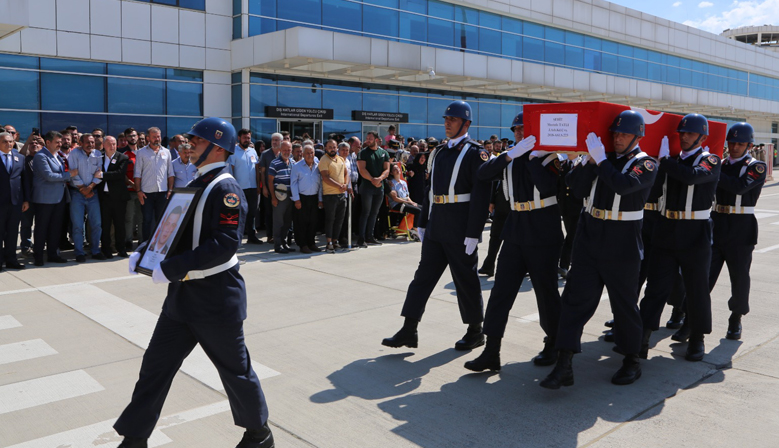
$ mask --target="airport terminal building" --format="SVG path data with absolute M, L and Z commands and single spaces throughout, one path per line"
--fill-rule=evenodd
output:
M 539 102 L 604 101 L 681 114 L 695 112 L 729 123 L 747 120 L 755 125 L 758 142 L 776 143 L 779 136 L 779 53 L 599 0 L 0 0 L 0 79 L 6 91 L 0 96 L 0 122 L 12 124 L 25 136 L 34 126 L 46 131 L 76 124 L 81 129 L 100 127 L 115 134 L 130 126 L 141 129 L 154 125 L 170 135 L 184 131 L 201 116 L 231 117 L 236 127 L 250 127 L 259 139 L 279 130 L 321 138 L 334 131 L 349 136 L 396 125 L 405 137 L 443 136 L 441 112 L 452 99 L 467 99 L 474 108 L 473 137 L 482 139 L 494 134 L 511 137 L 507 126 L 523 104 Z

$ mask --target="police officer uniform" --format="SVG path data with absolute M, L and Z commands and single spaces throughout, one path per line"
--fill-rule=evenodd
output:
M 160 317 L 143 358 L 139 379 L 135 386 L 131 402 L 114 425 L 117 432 L 127 437 L 120 447 L 145 447 L 147 438 L 151 435 L 174 377 L 184 360 L 196 345 L 200 345 L 218 370 L 229 400 L 235 424 L 248 429 L 238 447 L 273 447 L 273 439 L 267 426 L 268 408 L 257 376 L 252 367 L 244 341 L 243 326 L 247 308 L 245 282 L 240 274 L 236 253 L 241 243 L 247 212 L 247 202 L 240 186 L 230 174 L 225 161 L 199 166 L 198 175 L 187 187 L 203 189 L 192 220 L 187 223 L 181 238 L 169 257 L 155 271 L 155 282 L 160 271 L 170 283 Z M 235 131 L 231 124 L 216 118 L 207 118 L 196 124 L 188 134 L 204 138 L 212 143 L 206 153 L 216 144 L 229 152 L 235 147 Z M 258 434 L 262 435 L 263 441 L 251 439 Z M 194 164 L 201 165 L 204 156 Z
M 557 280 L 557 265 L 563 237 L 560 225 L 560 212 L 557 204 L 558 180 L 560 163 L 556 154 L 549 154 L 543 157 L 535 157 L 527 152 L 512 159 L 512 149 L 505 154 L 492 159 L 479 169 L 479 178 L 486 181 L 501 178 L 502 190 L 499 194 L 507 198 L 511 210 L 501 236 L 504 241 L 497 267 L 497 275 L 487 306 L 483 331 L 487 338 L 487 346 L 482 355 L 464 365 L 470 370 L 481 371 L 487 369 L 500 370 L 499 348 L 511 310 L 525 275 L 529 274 L 535 292 L 541 326 L 547 336 L 545 349 L 534 360 L 535 365 L 552 365 L 557 359 L 557 353 L 554 347 L 560 310 L 560 298 Z M 530 136 L 525 141 L 535 142 L 535 137 Z
M 558 273 L 565 279 L 570 265 L 574 237 L 583 205 L 582 199 L 574 196 L 572 191 L 565 181 L 567 175 L 572 169 L 574 162 L 566 157 L 565 159 L 560 161 L 560 165 L 558 185 L 558 202 L 565 231 L 565 236 L 560 254 Z
M 646 293 L 641 303 L 641 313 L 644 329 L 641 356 L 646 358 L 651 331 L 658 329 L 661 314 L 665 303 L 671 293 L 676 272 L 681 271 L 687 299 L 686 316 L 692 335 L 685 359 L 692 361 L 700 361 L 704 355 L 703 335 L 711 333 L 711 304 L 708 281 L 711 258 L 712 231 L 711 210 L 721 166 L 719 157 L 704 151 L 699 145 L 700 137 L 690 149 L 675 157 L 661 158 L 660 170 L 666 177 L 664 184 L 664 204 L 652 237 L 653 243 L 652 257 L 649 262 Z M 698 133 L 701 137 L 708 134 L 708 123 L 704 115 L 690 114 L 683 118 L 678 127 L 678 132 Z
M 552 389 L 573 384 L 572 355 L 581 352 L 581 337 L 584 326 L 593 315 L 600 301 L 602 290 L 606 287 L 615 319 L 614 327 L 615 341 L 619 350 L 626 355 L 623 366 L 611 380 L 616 384 L 630 384 L 641 376 L 637 357 L 641 341 L 641 319 L 637 305 L 638 297 L 636 286 L 644 250 L 641 235 L 641 230 L 644 206 L 657 173 L 656 162 L 637 146 L 630 149 L 636 139 L 644 135 L 644 120 L 638 113 L 630 110 L 621 112 L 615 119 L 609 131 L 635 135 L 623 154 L 611 153 L 604 155 L 605 150 L 593 133 L 588 138 L 588 147 L 590 154 L 579 160 L 567 177 L 567 182 L 576 197 L 586 198 L 584 210 L 581 214 L 573 244 L 572 263 L 561 299 L 561 312 L 556 342 L 560 353 L 557 365 L 540 386 Z M 585 161 L 592 157 L 601 157 L 602 162 L 596 165 Z
M 471 349 L 484 344 L 480 326 L 483 319 L 483 304 L 480 283 L 477 272 L 478 255 L 474 247 L 472 254 L 467 254 L 464 240 L 471 239 L 474 244 L 481 236 L 486 220 L 490 194 L 490 183 L 479 180 L 477 174 L 479 168 L 491 155 L 466 134 L 437 147 L 431 155 L 430 188 L 424 202 L 418 226 L 422 231 L 422 248 L 419 266 L 409 287 L 401 315 L 407 319 L 404 327 L 395 336 L 383 340 L 382 344 L 390 347 L 417 347 L 416 323 L 420 321 L 431 293 L 448 265 L 455 284 L 462 322 L 469 324 L 469 330 L 465 337 L 455 345 L 455 349 Z M 444 116 L 460 118 L 464 121 L 472 121 L 472 110 L 465 101 L 455 101 L 448 106 Z
M 766 164 L 749 156 L 749 145 L 743 156 L 736 160 L 729 158 L 723 161 L 716 192 L 716 201 L 712 211 L 713 235 L 712 257 L 709 279 L 709 287 L 713 290 L 724 263 L 727 263 L 731 284 L 731 297 L 728 302 L 728 307 L 731 312 L 726 338 L 735 340 L 741 337 L 741 316 L 749 312 L 750 269 L 753 251 L 757 241 L 758 231 L 758 224 L 753 212 L 766 178 Z M 727 142 L 753 144 L 754 129 L 747 123 L 739 123 L 732 126 L 728 133 Z

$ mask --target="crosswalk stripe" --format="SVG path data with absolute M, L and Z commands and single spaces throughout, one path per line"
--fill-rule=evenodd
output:
M 775 246 L 771 246 L 758 250 L 756 250 L 755 253 L 765 253 L 776 249 L 779 248 L 779 245 L 773 245 Z
M 2 330 L 20 327 L 23 325 L 10 315 L 4 315 L 0 317 L 0 330 Z
M 105 390 L 102 386 L 84 370 L 78 370 L 15 383 L 0 386 L 0 415 L 16 411 L 93 393 Z
M 34 339 L 10 344 L 0 345 L 0 365 L 52 355 L 59 353 L 41 339 Z
M 158 316 L 145 309 L 109 293 L 91 284 L 77 284 L 71 286 L 63 287 L 41 288 L 43 292 L 141 348 L 146 349 L 156 324 Z M 220 391 L 224 390 L 218 372 L 199 344 L 185 360 L 181 370 L 215 390 Z M 252 365 L 260 380 L 280 375 L 277 371 L 253 361 Z

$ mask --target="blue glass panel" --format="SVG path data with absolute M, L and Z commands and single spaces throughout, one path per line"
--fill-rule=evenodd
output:
M 131 65 L 109 64 L 107 67 L 109 75 L 123 76 L 145 78 L 164 79 L 165 77 L 165 69 L 161 68 L 142 66 Z
M 666 79 L 665 81 L 671 84 L 678 85 L 680 81 L 679 68 L 677 67 L 666 67 Z
M 231 74 L 231 82 L 232 84 L 241 83 L 242 81 L 242 74 L 239 70 L 239 72 L 235 72 Z
M 650 62 L 659 63 L 665 63 L 665 59 L 663 54 L 653 51 L 648 51 L 648 59 Z
M 242 116 L 242 85 L 238 84 L 231 85 L 231 99 L 232 113 L 232 117 L 238 117 Z
M 633 61 L 631 58 L 624 56 L 618 56 L 618 69 L 617 74 L 624 76 L 633 76 Z
M 403 123 L 399 125 L 399 130 L 403 136 L 407 137 L 412 137 L 416 140 L 422 139 L 427 137 L 427 126 L 423 125 L 407 124 Z
M 7 67 L 38 69 L 39 67 L 39 58 L 35 57 L 23 56 L 12 55 L 6 54 L 0 54 L 0 66 Z
M 544 32 L 545 27 L 544 26 L 529 22 L 524 22 L 523 25 L 524 35 L 529 36 L 543 38 L 545 33 Z
M 600 51 L 588 50 L 584 50 L 584 68 L 595 71 L 602 71 L 602 54 Z
M 363 5 L 363 33 L 377 34 L 383 36 L 398 37 L 399 31 L 399 11 L 393 10 L 373 6 Z
M 479 11 L 479 25 L 483 27 L 487 27 L 499 30 L 501 29 L 501 16 L 491 13 L 484 11 Z
M 455 6 L 455 12 L 454 19 L 456 22 L 460 22 L 468 24 L 472 24 L 476 25 L 479 21 L 479 11 L 471 8 L 460 6 Z
M 282 81 L 279 81 L 278 100 L 278 106 L 285 107 L 295 107 L 318 108 L 322 108 L 322 89 L 314 87 L 302 88 L 281 87 Z
M 132 116 L 126 115 L 107 115 L 108 121 L 107 131 L 109 135 L 116 135 L 131 127 L 134 128 L 140 132 L 146 132 L 146 130 L 152 127 L 156 127 L 160 128 L 162 136 L 167 136 L 167 130 L 166 119 L 162 117 Z M 102 127 L 102 129 L 106 129 L 106 127 Z
M 502 17 L 502 23 L 501 27 L 503 31 L 512 33 L 521 34 L 523 33 L 523 23 L 521 20 L 508 17 Z
M 618 44 L 618 54 L 622 56 L 626 56 L 631 57 L 633 56 L 633 47 L 628 45 L 622 44 Z
M 704 74 L 698 71 L 692 71 L 692 87 L 697 88 L 705 88 L 705 85 Z
M 601 42 L 602 46 L 602 50 L 604 53 L 607 52 L 613 54 L 618 54 L 619 50 L 619 44 L 618 44 L 614 42 L 604 40 Z
M 270 148 L 271 135 L 277 131 L 277 121 L 274 119 L 251 119 L 250 124 L 253 140 L 257 141 L 262 140 L 265 142 L 266 148 Z
M 648 79 L 654 81 L 661 82 L 665 82 L 665 66 L 655 63 L 649 63 L 648 69 L 649 69 L 648 75 Z
M 423 43 L 427 43 L 427 34 L 428 26 L 426 17 L 421 15 L 406 13 L 400 13 L 399 36 L 401 38 Z
M 673 67 L 679 67 L 680 62 L 680 58 L 676 56 L 670 55 L 666 55 L 666 64 Z
M 564 46 L 561 44 L 546 41 L 544 47 L 544 59 L 547 63 L 563 65 L 565 64 L 565 53 Z
M 727 85 L 728 93 L 734 94 L 738 94 L 739 86 L 739 81 L 736 79 L 729 78 L 727 81 Z
M 106 73 L 106 65 L 101 63 L 87 62 L 73 60 L 57 59 L 41 58 L 40 60 L 41 70 L 59 71 L 73 73 L 104 74 Z
M 584 47 L 584 35 L 575 32 L 569 31 L 565 31 L 565 43 L 569 45 L 579 46 L 580 47 Z
M 514 103 L 505 103 L 501 105 L 501 117 L 500 124 L 504 126 L 510 126 L 515 116 L 523 110 L 521 105 Z
M 322 11 L 323 15 L 322 20 L 323 25 L 337 28 L 346 29 L 356 32 L 362 31 L 362 5 L 346 0 L 323 0 Z M 370 31 L 371 27 L 367 27 L 366 31 Z
M 233 32 L 232 37 L 234 39 L 238 39 L 242 38 L 242 20 L 240 16 L 239 16 L 232 18 L 232 28 Z
M 478 27 L 456 23 L 455 26 L 455 46 L 459 48 L 477 50 L 479 49 L 479 31 Z
M 436 137 L 435 138 L 440 141 L 447 137 L 446 136 L 445 127 L 442 125 L 428 125 L 428 136 Z
M 203 85 L 199 83 L 167 82 L 167 115 L 203 116 L 202 108 L 203 98 Z
M 320 0 L 285 0 L 277 2 L 277 18 L 291 20 L 291 21 L 317 25 L 321 24 L 322 6 Z
M 427 123 L 439 123 L 443 124 L 443 120 L 442 116 L 447 107 L 452 101 L 452 99 L 448 98 L 441 99 L 437 98 L 428 98 L 428 106 L 427 110 L 428 114 Z
M 602 43 L 601 39 L 589 36 L 585 36 L 584 39 L 584 46 L 589 49 L 594 50 L 601 50 Z
M 4 86 L 14 86 L 5 90 L 0 96 L 0 108 L 13 109 L 30 109 L 35 110 L 40 109 L 39 92 L 39 76 L 38 72 L 0 69 L 0 83 Z
M 405 96 L 401 95 L 399 98 L 399 112 L 409 114 L 409 122 L 414 123 L 427 123 L 427 98 L 419 96 Z
M 156 3 L 161 4 L 172 6 L 178 6 L 176 5 L 177 1 L 175 0 L 151 0 L 152 3 Z
M 172 69 L 167 69 L 167 80 L 193 81 L 203 81 L 203 72 L 194 70 Z
M 502 42 L 501 46 L 502 50 L 501 54 L 507 56 L 518 57 L 518 58 L 523 56 L 523 40 L 522 36 L 517 35 L 508 33 L 502 33 Z M 485 51 L 494 52 L 488 48 L 485 48 Z M 482 46 L 485 47 L 485 42 L 482 40 Z
M 454 20 L 454 6 L 451 4 L 438 1 L 434 0 L 430 0 L 428 4 L 428 13 L 430 16 L 449 20 Z
M 0 111 L 0 124 L 5 125 L 10 125 L 14 126 L 19 134 L 20 141 L 24 142 L 32 131 L 33 128 L 37 128 L 45 134 L 49 129 L 41 130 L 39 113 L 35 112 Z
M 192 127 L 200 118 L 174 118 L 167 118 L 167 133 L 166 135 L 170 137 L 179 134 L 183 134 L 188 132 Z M 241 129 L 239 127 L 235 129 Z
M 542 40 L 530 37 L 523 37 L 523 58 L 526 59 L 536 61 L 544 61 L 544 44 Z
M 618 73 L 618 56 L 611 53 L 602 52 L 602 71 L 606 73 Z
M 747 81 L 739 81 L 739 87 L 738 94 L 743 95 L 747 95 L 748 93 L 748 85 Z
M 691 69 L 692 67 L 692 61 L 688 59 L 681 58 L 679 64 L 680 68 Z
M 100 114 L 57 113 L 47 113 L 45 112 L 41 114 L 41 124 L 40 128 L 43 133 L 53 130 L 59 131 L 70 126 L 76 126 L 82 130 L 91 130 L 97 128 L 105 130 L 108 126 L 106 115 Z
M 702 73 L 707 73 L 707 64 L 700 62 L 696 61 L 692 61 L 692 70 L 695 71 Z
M 501 136 L 501 128 L 491 127 L 479 127 L 477 128 L 471 128 L 472 131 L 474 129 L 478 130 L 475 137 L 473 132 L 471 132 L 471 137 L 480 140 L 485 140 L 489 139 L 492 135 L 496 135 Z M 511 139 L 513 140 L 513 135 Z
M 493 125 L 500 124 L 501 120 L 501 104 L 493 103 L 481 102 L 479 105 L 479 109 L 478 114 L 474 113 L 475 116 L 478 116 L 478 120 L 475 124 Z
M 193 9 L 196 10 L 205 11 L 205 0 L 179 0 L 179 6 L 183 8 Z
M 107 78 L 108 92 L 108 112 L 115 113 L 146 114 L 160 115 L 164 114 L 164 101 L 165 97 L 164 93 L 165 83 L 160 81 L 156 81 L 132 79 Z
M 261 116 L 259 117 L 265 116 L 266 110 L 266 106 L 276 106 L 278 102 L 277 95 L 277 89 L 275 86 L 261 85 L 250 85 L 250 114 L 252 117 Z
M 427 14 L 427 0 L 400 0 L 399 9 L 402 11 L 412 12 L 420 14 Z
M 570 67 L 583 68 L 584 66 L 584 51 L 582 48 L 569 45 L 565 46 L 565 65 Z
M 485 28 L 479 28 L 479 50 L 483 52 L 494 53 L 492 54 L 503 55 L 501 33 L 498 31 Z M 520 44 L 520 51 L 521 49 L 521 42 Z
M 398 112 L 398 98 L 396 95 L 366 93 L 363 94 L 363 108 L 368 111 L 387 112 Z
M 323 90 L 323 103 L 325 107 L 334 109 L 334 118 L 338 120 L 352 120 L 352 110 L 362 110 L 362 93 L 359 92 L 345 91 Z
M 364 3 L 369 4 L 373 4 L 397 9 L 398 7 L 398 0 L 363 0 Z
M 565 43 L 565 31 L 555 28 L 545 27 L 544 36 L 547 40 L 559 43 Z
M 276 84 L 277 82 L 275 76 L 271 75 L 262 74 L 262 73 L 250 72 L 250 83 Z
M 233 0 L 233 15 L 238 15 L 242 13 L 241 9 L 242 5 L 242 0 Z
M 332 133 L 343 135 L 347 139 L 353 136 L 361 137 L 361 123 L 348 121 L 323 121 L 322 124 L 323 135 L 327 136 Z
M 452 22 L 433 18 L 428 18 L 428 41 L 433 44 L 438 44 L 447 47 L 452 47 L 454 44 L 454 25 Z
M 248 24 L 249 26 L 248 36 L 254 36 L 262 34 L 263 30 L 263 22 L 267 21 L 255 16 L 249 16 Z M 273 28 L 275 31 L 275 21 L 271 21 L 274 25 Z
M 633 61 L 633 76 L 640 79 L 648 79 L 648 62 L 644 59 L 639 60 L 638 59 Z
M 99 77 L 46 73 L 41 73 L 41 109 L 45 110 L 64 111 L 97 112 L 105 112 L 105 77 Z

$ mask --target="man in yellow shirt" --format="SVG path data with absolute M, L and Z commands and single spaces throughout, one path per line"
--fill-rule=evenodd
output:
M 346 209 L 346 193 L 348 189 L 348 179 L 344 159 L 337 154 L 337 142 L 333 139 L 329 139 L 325 146 L 325 154 L 319 164 L 319 170 L 322 177 L 323 197 L 323 202 L 325 213 L 325 232 L 327 240 L 326 252 L 334 253 L 336 248 L 340 248 L 338 240 Z

